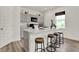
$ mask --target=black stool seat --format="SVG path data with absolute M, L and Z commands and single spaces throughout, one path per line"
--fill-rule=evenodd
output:
M 64 34 L 62 32 L 58 32 L 60 34 Z
M 53 34 L 48 34 L 48 37 L 53 38 L 54 37 Z
M 58 33 L 53 33 L 53 35 L 58 36 Z

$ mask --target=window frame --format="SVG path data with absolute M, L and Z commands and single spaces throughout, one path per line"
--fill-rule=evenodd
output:
M 55 25 L 57 21 L 56 19 L 56 16 L 62 16 L 62 15 L 66 16 L 65 13 L 65 11 L 63 11 L 55 13 Z M 65 21 L 66 23 L 65 19 L 66 19 L 64 16 L 64 28 L 58 28 L 56 24 L 56 29 L 65 29 L 66 25 L 65 27 L 66 24 Z

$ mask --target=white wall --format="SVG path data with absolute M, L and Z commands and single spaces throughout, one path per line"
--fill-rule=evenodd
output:
M 66 14 L 66 28 L 63 30 L 62 30 L 64 33 L 66 38 L 75 39 L 73 40 L 78 40 L 79 42 L 79 25 L 78 27 L 79 23 L 79 7 L 75 6 L 74 7 L 68 6 L 70 7 L 66 6 L 64 7 L 60 7 L 51 11 L 46 12 L 44 19 L 45 23 L 44 21 L 44 25 L 49 26 L 51 25 L 49 24 L 51 19 L 55 20 L 55 13 L 58 12 L 65 10 Z M 48 24 L 48 22 L 49 22 L 49 23 Z
M 0 7 L 0 28 L 3 28 L 3 30 L 0 30 L 0 47 L 2 47 L 9 43 L 13 41 L 20 40 L 20 11 L 19 7 L 10 6 L 2 7 L 4 6 Z
M 54 13 L 51 9 L 51 11 L 46 12 L 44 16 L 44 25 L 48 27 L 50 27 L 51 23 L 51 19 L 54 20 Z

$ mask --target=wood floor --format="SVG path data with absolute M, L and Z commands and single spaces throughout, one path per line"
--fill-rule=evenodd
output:
M 79 52 L 79 41 L 75 41 L 70 39 L 65 39 L 64 44 L 62 44 L 60 48 L 57 48 L 57 52 Z
M 24 40 L 20 40 L 20 41 L 11 42 L 11 43 L 1 48 L 0 47 L 0 52 L 25 52 L 24 47 Z
M 62 47 L 58 48 L 57 48 L 56 52 L 79 52 L 79 42 L 78 41 L 74 41 L 69 39 L 65 39 L 65 43 L 60 46 Z M 1 48 L 0 47 L 0 52 L 25 52 L 24 45 L 24 40 L 22 38 L 22 40 L 14 42 L 11 43 Z

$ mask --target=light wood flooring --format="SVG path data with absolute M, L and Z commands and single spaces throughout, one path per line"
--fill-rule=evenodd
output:
M 64 45 L 63 43 L 60 48 L 57 48 L 56 52 L 79 52 L 79 42 L 78 41 L 74 41 L 69 39 L 65 39 Z M 11 43 L 1 48 L 0 47 L 0 52 L 25 52 L 24 45 L 24 40 L 22 38 L 22 40 L 14 42 Z
M 77 41 L 69 39 L 65 39 L 64 43 L 63 45 L 62 43 L 60 48 L 57 48 L 57 52 L 79 52 L 79 41 Z
M 18 41 L 12 42 L 5 46 L 1 48 L 0 47 L 0 52 L 25 52 L 24 47 L 24 40 L 22 40 Z

